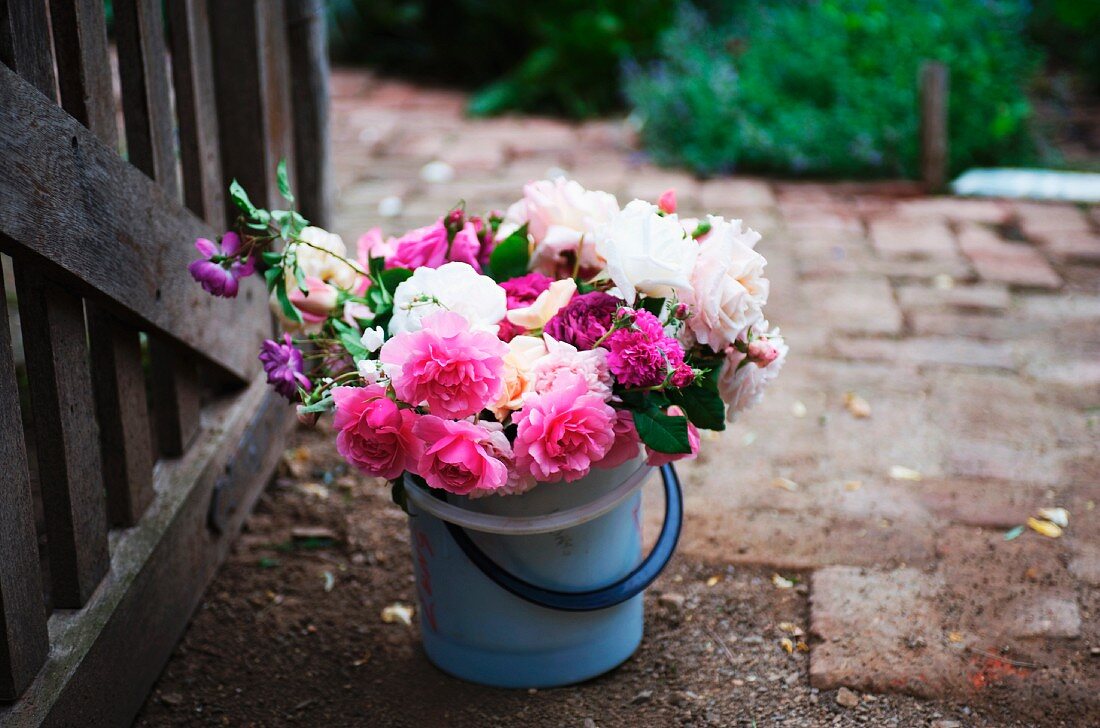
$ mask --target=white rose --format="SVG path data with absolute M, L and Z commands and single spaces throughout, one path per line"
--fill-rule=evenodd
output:
M 761 236 L 751 229 L 742 230 L 740 220 L 727 221 L 722 218 L 711 216 L 707 220 L 712 226 L 711 231 L 698 246 L 698 255 L 691 276 L 693 295 L 686 301 L 691 308 L 686 324 L 689 331 L 699 343 L 710 346 L 714 351 L 720 351 L 732 343 L 763 317 L 762 309 L 768 299 L 769 281 L 763 276 L 766 259 L 752 248 Z
M 340 236 L 318 227 L 311 226 L 302 230 L 298 237 L 309 244 L 300 244 L 295 247 L 298 263 L 307 278 L 314 277 L 345 290 L 351 290 L 357 282 L 359 271 L 341 258 L 347 259 L 347 249 Z M 288 282 L 288 289 L 293 285 Z
M 367 328 L 362 334 L 360 342 L 365 349 L 369 352 L 377 351 L 381 347 L 385 340 L 384 330 L 380 327 Z
M 583 267 L 599 267 L 603 264 L 595 252 L 592 234 L 620 210 L 615 196 L 605 192 L 587 190 L 577 182 L 563 178 L 528 183 L 524 188 L 524 197 L 509 208 L 498 232 L 498 238 L 503 238 L 526 223 L 530 237 L 534 244 L 530 265 L 531 269 L 551 273 L 562 260 L 563 253 L 580 250 L 580 262 Z
M 448 310 L 463 315 L 469 322 L 472 329 L 495 333 L 507 310 L 505 291 L 490 278 L 479 274 L 466 262 L 449 262 L 437 268 L 417 268 L 411 277 L 399 284 L 394 294 L 394 311 L 389 327 L 391 335 L 422 329 L 421 320 L 435 311 Z
M 773 361 L 764 366 L 746 360 L 746 356 L 735 349 L 730 349 L 718 380 L 718 385 L 720 396 L 728 406 L 727 419 L 732 423 L 739 413 L 752 407 L 760 401 L 768 384 L 777 377 L 784 363 L 789 350 L 777 328 L 768 333 L 761 333 L 767 330 L 767 321 L 758 325 L 759 337 L 765 339 L 779 352 Z
M 690 275 L 699 251 L 699 245 L 686 235 L 676 215 L 658 216 L 658 208 L 653 204 L 640 200 L 634 200 L 597 232 L 596 252 L 606 260 L 608 274 L 628 304 L 633 305 L 638 293 L 656 297 L 690 297 L 692 289 Z

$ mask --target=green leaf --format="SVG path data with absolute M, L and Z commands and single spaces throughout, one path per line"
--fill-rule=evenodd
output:
M 333 325 L 337 332 L 342 345 L 353 358 L 357 362 L 361 359 L 368 357 L 370 353 L 361 343 L 361 335 L 358 329 L 342 321 L 334 320 Z
M 287 319 L 297 323 L 302 323 L 302 318 L 300 312 L 295 308 L 289 299 L 286 288 L 285 277 L 280 276 L 275 284 L 275 294 L 284 315 Z
M 282 252 L 269 250 L 261 253 L 261 258 L 264 263 L 269 266 L 278 266 L 283 256 Z
M 655 408 L 632 411 L 634 423 L 640 438 L 651 450 L 667 454 L 691 454 L 691 447 L 688 432 L 688 421 L 686 417 L 665 415 Z
M 694 384 L 682 389 L 670 389 L 665 393 L 671 403 L 682 408 L 691 422 L 701 428 L 720 431 L 725 429 L 725 405 L 717 390 L 708 386 Z
M 642 302 L 642 307 L 647 311 L 655 316 L 659 317 L 664 307 L 665 301 L 665 297 L 645 297 Z
M 378 278 L 381 285 L 391 297 L 401 283 L 413 275 L 413 271 L 405 268 L 391 268 L 380 273 Z
M 278 281 L 283 279 L 283 271 L 281 267 L 269 267 L 264 273 L 268 292 L 273 291 Z
M 277 165 L 277 182 L 280 193 L 288 202 L 293 203 L 295 198 L 291 192 L 288 176 L 286 160 L 284 157 Z
M 491 276 L 498 282 L 525 275 L 528 269 L 529 259 L 529 249 L 527 237 L 527 225 L 525 224 L 498 244 L 493 250 L 490 256 L 489 267 Z
M 391 482 L 391 497 L 394 503 L 398 505 L 407 515 L 409 512 L 408 503 L 403 478 L 399 477 Z
M 229 188 L 230 195 L 232 200 L 241 211 L 250 217 L 254 217 L 257 209 L 250 200 L 246 192 L 236 179 L 233 179 Z
M 301 407 L 300 412 L 303 413 L 323 413 L 331 410 L 333 406 L 334 402 L 332 395 L 330 394 L 310 405 Z

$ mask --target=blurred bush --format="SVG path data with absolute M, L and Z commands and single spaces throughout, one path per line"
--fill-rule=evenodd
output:
M 369 63 L 385 71 L 478 89 L 470 102 L 471 113 L 492 114 L 510 110 L 548 112 L 583 118 L 621 107 L 620 68 L 624 58 L 652 56 L 658 34 L 672 19 L 672 4 L 666 0 L 329 0 L 330 41 L 336 60 Z
M 685 165 L 705 175 L 741 169 L 811 175 L 874 176 L 917 175 L 919 148 L 918 69 L 925 58 L 944 61 L 951 70 L 950 139 L 951 166 L 954 173 L 975 165 L 1023 163 L 1032 158 L 1035 146 L 1028 125 L 1031 110 L 1024 91 L 1038 59 L 1026 42 L 1027 3 L 1022 0 L 817 0 L 798 2 L 779 0 L 711 0 L 703 7 L 682 6 L 674 23 L 659 39 L 660 60 L 646 66 L 629 65 L 625 91 L 642 123 L 642 139 L 659 162 Z
M 1029 25 L 1032 37 L 1043 47 L 1053 66 L 1079 73 L 1090 86 L 1093 93 L 1100 93 L 1100 3 L 1096 0 L 1037 0 L 1034 4 Z

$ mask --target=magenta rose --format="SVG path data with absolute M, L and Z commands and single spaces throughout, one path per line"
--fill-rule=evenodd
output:
M 400 333 L 382 345 L 379 356 L 400 400 L 416 405 L 426 402 L 431 413 L 455 419 L 465 418 L 479 412 L 499 399 L 504 383 L 504 357 L 508 352 L 508 346 L 491 333 L 471 330 L 466 317 L 450 311 L 440 311 L 424 317 L 420 331 Z
M 366 474 L 393 480 L 407 470 L 415 470 L 422 448 L 422 443 L 413 432 L 414 415 L 411 410 L 398 408 L 397 404 L 387 396 L 385 389 L 377 385 L 365 387 L 338 387 L 331 390 L 335 406 L 334 426 L 338 431 L 336 442 L 337 450 L 347 461 Z
M 697 428 L 689 421 L 687 425 L 691 453 L 670 454 L 658 452 L 647 447 L 647 464 L 656 467 L 679 460 L 694 458 L 699 451 L 700 439 Z M 665 413 L 671 416 L 684 416 L 683 410 L 676 406 L 670 406 Z
M 502 430 L 490 430 L 467 421 L 451 421 L 429 415 L 418 418 L 413 431 L 424 443 L 424 450 L 418 462 L 418 472 L 431 487 L 439 488 L 458 495 L 467 495 L 474 491 L 493 491 L 507 484 L 509 474 L 505 459 L 497 456 L 504 452 L 510 455 L 511 450 Z
M 617 414 L 599 395 L 590 393 L 584 380 L 578 377 L 572 385 L 537 395 L 527 395 L 522 409 L 512 416 L 517 425 L 517 434 L 513 445 L 517 470 L 542 482 L 575 481 L 585 476 L 593 465 L 605 457 L 615 441 L 614 426 Z
M 545 332 L 557 340 L 569 343 L 581 350 L 592 349 L 596 342 L 610 330 L 615 313 L 622 304 L 621 300 L 603 292 L 595 291 L 574 296 L 569 303 L 550 319 L 544 328 Z
M 447 261 L 448 233 L 441 219 L 440 220 L 430 225 L 410 231 L 393 242 L 394 253 L 386 260 L 386 268 L 402 267 L 412 270 L 421 267 L 437 268 Z
M 633 310 L 634 322 L 631 326 L 614 331 L 606 340 L 604 345 L 610 350 L 607 359 L 608 367 L 622 385 L 629 387 L 653 387 L 661 385 L 668 378 L 673 387 L 685 387 L 695 379 L 692 369 L 684 360 L 684 352 L 678 340 L 666 335 L 662 325 L 657 317 L 645 310 Z

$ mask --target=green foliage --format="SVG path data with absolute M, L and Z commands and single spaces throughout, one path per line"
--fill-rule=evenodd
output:
M 1083 75 L 1094 93 L 1100 92 L 1100 3 L 1095 0 L 1036 0 L 1029 24 L 1030 34 L 1049 56 L 1052 64 L 1060 69 L 1067 68 Z
M 490 274 L 498 282 L 503 282 L 516 277 L 522 276 L 527 273 L 529 261 L 529 253 L 527 235 L 527 225 L 526 223 L 498 244 L 491 253 L 489 262 Z
M 631 414 L 640 439 L 650 448 L 655 451 L 668 454 L 689 454 L 691 449 L 686 417 L 666 415 L 655 407 L 633 410 Z
M 620 106 L 619 66 L 627 56 L 651 56 L 657 35 L 671 20 L 673 4 L 663 0 L 414 0 L 329 0 L 329 29 L 334 55 L 340 60 L 366 62 L 387 71 L 480 89 L 469 104 L 472 114 L 494 114 L 510 110 L 549 112 L 584 118 Z
M 916 176 L 919 156 L 918 73 L 923 60 L 945 61 L 951 72 L 950 134 L 951 166 L 954 173 L 975 165 L 1025 163 L 1033 156 L 1033 140 L 1028 127 L 1031 111 L 1024 89 L 1034 69 L 1036 58 L 1023 36 L 1028 9 L 1023 0 L 822 0 L 806 2 L 712 0 L 709 16 L 689 5 L 682 8 L 674 25 L 660 37 L 661 60 L 652 66 L 628 68 L 626 93 L 643 122 L 643 140 L 659 162 L 685 165 L 705 175 L 741 169 L 811 175 L 874 176 Z

